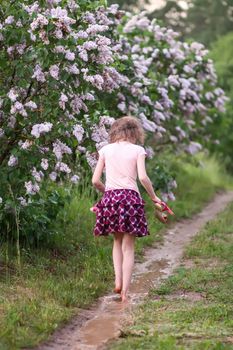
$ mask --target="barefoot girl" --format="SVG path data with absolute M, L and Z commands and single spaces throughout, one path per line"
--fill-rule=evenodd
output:
M 103 198 L 95 205 L 96 217 L 96 223 L 94 229 L 94 236 L 106 236 L 110 234 L 114 234 L 113 254 L 113 261 L 115 273 L 115 287 L 114 291 L 121 294 L 122 302 L 127 301 L 127 294 L 129 289 L 134 262 L 134 245 L 135 237 L 143 237 L 149 235 L 144 209 L 145 201 L 141 198 L 136 181 L 138 176 L 139 180 L 146 190 L 152 201 L 161 202 L 155 193 L 150 180 L 147 175 L 145 167 L 145 159 L 146 153 L 144 148 L 137 143 L 143 144 L 144 140 L 144 131 L 138 119 L 126 116 L 119 119 L 114 122 L 110 130 L 109 139 L 109 144 L 103 147 L 99 152 L 99 159 L 92 178 L 92 184 L 100 191 L 104 193 Z M 104 166 L 106 171 L 106 180 L 105 185 L 100 181 Z

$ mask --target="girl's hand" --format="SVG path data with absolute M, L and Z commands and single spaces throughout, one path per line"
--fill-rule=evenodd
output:
M 158 197 L 156 197 L 151 200 L 155 203 L 153 204 L 158 204 L 162 203 L 162 200 Z

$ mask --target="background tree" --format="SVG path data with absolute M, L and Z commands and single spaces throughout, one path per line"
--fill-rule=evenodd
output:
M 161 19 L 165 25 L 181 32 L 183 38 L 187 39 L 188 38 L 201 42 L 208 46 L 220 36 L 225 34 L 233 30 L 233 5 L 232 0 L 192 0 L 194 1 L 186 0 L 187 10 L 185 11 L 183 7 L 176 1 L 172 0 L 168 0 L 163 8 L 154 11 L 151 16 L 158 19 Z
M 168 0 L 162 8 L 153 11 L 150 16 L 151 18 L 155 18 L 161 21 L 165 26 L 170 27 L 181 34 L 181 38 L 184 37 L 185 33 L 185 28 L 186 22 L 185 17 L 187 16 L 187 12 L 184 9 L 177 1 L 173 0 Z
M 233 101 L 233 32 L 232 32 L 220 38 L 212 46 L 211 56 L 215 62 L 216 69 L 218 74 L 219 80 L 220 85 L 224 88 L 228 95 L 230 99 L 228 103 L 226 115 L 221 119 L 217 118 L 212 126 L 212 133 L 215 133 L 216 138 L 221 141 L 219 145 L 212 148 L 216 151 L 220 151 L 222 158 L 230 171 L 233 172 L 233 155 L 232 151 L 233 147 L 233 113 L 232 109 Z
M 149 3 L 151 1 L 147 0 L 130 0 L 126 1 L 122 0 L 109 0 L 108 3 L 109 4 L 119 4 L 122 9 L 134 9 L 138 7 L 140 9 L 141 7 L 142 9 L 144 5 Z

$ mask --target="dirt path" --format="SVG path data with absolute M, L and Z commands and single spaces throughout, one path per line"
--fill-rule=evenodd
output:
M 233 192 L 216 195 L 215 199 L 198 214 L 191 219 L 183 220 L 175 224 L 166 231 L 163 245 L 158 247 L 152 247 L 146 250 L 144 262 L 136 264 L 132 286 L 130 291 L 131 301 L 128 306 L 124 306 L 119 302 L 119 298 L 112 294 L 102 297 L 90 310 L 81 310 L 78 317 L 74 319 L 64 328 L 55 332 L 51 340 L 38 347 L 37 350 L 99 350 L 110 340 L 119 336 L 121 324 L 124 318 L 133 306 L 141 302 L 151 287 L 158 285 L 162 279 L 167 277 L 172 274 L 174 268 L 178 267 L 183 254 L 184 247 L 189 243 L 192 238 L 207 222 L 211 220 L 226 207 L 229 202 L 233 201 Z

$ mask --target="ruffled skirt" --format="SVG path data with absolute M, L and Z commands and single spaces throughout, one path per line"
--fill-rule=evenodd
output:
M 145 202 L 141 197 L 139 193 L 133 190 L 127 189 L 117 189 L 113 190 L 107 190 L 104 194 L 100 201 L 95 205 L 96 209 L 96 221 L 94 229 L 94 236 L 106 236 L 110 234 L 119 232 L 132 234 L 134 236 L 139 237 L 143 237 L 149 235 L 148 226 L 146 219 L 145 214 L 144 208 Z

